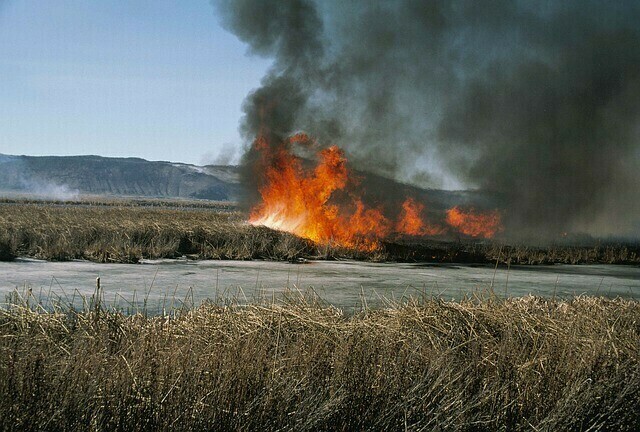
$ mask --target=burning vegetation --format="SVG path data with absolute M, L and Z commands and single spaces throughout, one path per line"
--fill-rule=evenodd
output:
M 485 213 L 476 213 L 472 210 L 463 211 L 456 206 L 448 210 L 446 220 L 447 224 L 456 229 L 463 234 L 474 237 L 492 238 L 497 232 L 501 230 L 500 219 L 500 215 L 498 211 L 494 211 Z
M 368 203 L 364 200 L 359 179 L 351 173 L 343 150 L 336 146 L 331 146 L 318 151 L 316 155 L 317 161 L 309 166 L 308 162 L 294 152 L 294 145 L 313 146 L 313 141 L 305 134 L 299 133 L 275 145 L 264 136 L 260 136 L 254 141 L 253 150 L 258 153 L 252 170 L 259 175 L 258 184 L 260 199 L 251 209 L 249 222 L 254 225 L 262 225 L 275 229 L 290 232 L 318 243 L 369 250 L 378 249 L 381 240 L 401 236 L 424 237 L 443 237 L 455 235 L 489 239 L 501 230 L 501 217 L 498 211 L 483 212 L 455 207 L 448 210 L 443 220 L 436 222 L 429 221 L 424 204 L 412 196 L 405 197 L 399 211 L 393 212 L 376 203 Z
M 295 232 L 310 238 L 350 243 L 359 238 L 388 238 L 398 231 L 421 237 L 441 236 L 492 237 L 504 226 L 502 237 L 527 242 L 544 243 L 557 241 L 559 233 L 638 240 L 640 234 L 640 161 L 638 122 L 640 118 L 640 8 L 631 0 L 609 4 L 571 0 L 560 2 L 387 1 L 323 2 L 318 0 L 262 1 L 215 0 L 223 26 L 247 44 L 248 51 L 274 61 L 258 87 L 244 100 L 241 130 L 247 143 L 262 135 L 274 147 L 292 132 L 303 130 L 323 143 L 338 144 L 349 156 L 350 167 L 426 189 L 472 189 L 498 200 L 485 202 L 486 208 L 500 207 L 503 222 L 498 224 L 494 213 L 480 215 L 461 201 L 448 204 L 458 210 L 436 209 L 420 196 L 405 196 L 414 200 L 382 209 L 358 195 L 336 205 L 337 196 L 352 190 L 348 185 L 331 184 L 330 196 L 321 207 L 330 213 L 328 226 L 317 222 L 308 201 L 303 215 L 273 208 L 293 204 L 283 199 L 266 202 L 255 210 L 252 221 L 277 220 L 279 226 L 296 224 Z M 318 182 L 315 171 L 294 170 L 298 183 Z M 269 185 L 275 174 L 270 172 L 261 189 L 249 189 L 273 198 Z M 380 222 L 372 231 L 367 226 L 372 217 Z M 303 198 L 313 194 L 303 188 Z M 344 234 L 343 221 L 350 229 Z

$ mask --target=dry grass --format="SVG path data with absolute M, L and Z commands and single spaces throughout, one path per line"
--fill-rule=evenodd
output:
M 130 197 L 132 198 L 114 196 L 112 197 L 101 195 L 84 195 L 80 198 L 76 200 L 65 200 L 43 199 L 27 195 L 16 195 L 0 197 L 0 204 L 9 205 L 21 205 L 30 204 L 42 206 L 99 206 L 122 207 L 151 207 L 179 209 L 206 209 L 222 211 L 236 211 L 238 207 L 237 203 L 228 201 L 195 200 L 191 199 L 169 198 L 152 198 Z
M 509 245 L 502 242 L 479 242 L 469 241 L 447 242 L 437 242 L 413 239 L 409 242 L 386 243 L 382 254 L 386 259 L 405 261 L 422 261 L 472 263 L 499 263 L 503 265 L 533 265 L 562 263 L 563 264 L 640 264 L 640 244 L 611 244 L 605 243 L 586 246 L 555 245 L 545 246 Z
M 204 259 L 249 259 L 256 258 L 279 259 L 292 259 L 310 250 L 310 243 L 288 234 L 248 225 L 237 213 L 222 212 L 203 209 L 168 209 L 135 206 L 131 207 L 113 206 L 47 206 L 32 204 L 0 206 L 0 250 L 6 250 L 7 255 L 19 255 L 51 260 L 85 259 L 100 262 L 137 262 L 143 258 L 170 258 L 188 255 Z
M 445 302 L 434 299 L 389 305 L 388 309 L 366 310 L 353 316 L 344 316 L 340 310 L 290 296 L 287 301 L 246 306 L 211 304 L 165 316 L 149 317 L 102 310 L 95 304 L 83 312 L 63 311 L 47 313 L 17 300 L 0 312 L 0 423 L 3 430 L 300 430 L 463 430 L 468 431 L 569 430 L 637 430 L 640 414 L 640 304 L 633 300 L 580 297 L 567 301 L 533 298 L 469 300 L 461 302 Z
M 640 264 L 640 246 L 628 244 L 605 244 L 590 246 L 562 246 L 556 245 L 545 247 L 534 247 L 522 245 L 516 246 L 507 246 L 493 245 L 486 250 L 485 255 L 490 261 L 499 260 L 504 263 L 517 264 L 552 264 L 556 263 L 575 264 L 603 263 L 608 264 Z
M 246 216 L 220 203 L 148 200 L 128 201 L 118 200 L 78 202 L 74 203 L 10 201 L 0 202 L 0 260 L 10 260 L 17 256 L 27 256 L 50 260 L 85 259 L 100 262 L 137 262 L 141 259 L 170 258 L 185 255 L 200 259 L 247 259 L 260 258 L 280 260 L 294 260 L 300 258 L 338 259 L 345 258 L 379 261 L 412 261 L 493 263 L 498 262 L 514 264 L 587 263 L 640 264 L 640 245 L 600 245 L 585 247 L 556 246 L 546 247 L 508 246 L 496 243 L 460 242 L 438 242 L 421 239 L 400 239 L 382 244 L 380 249 L 370 252 L 316 244 L 289 234 L 249 225 L 245 222 Z

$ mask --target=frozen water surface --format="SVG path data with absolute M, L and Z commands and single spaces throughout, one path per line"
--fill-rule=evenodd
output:
M 325 301 L 347 310 L 360 306 L 363 297 L 369 306 L 382 305 L 384 298 L 399 300 L 411 296 L 433 295 L 449 299 L 492 289 L 497 296 L 516 296 L 531 295 L 564 297 L 582 294 L 597 294 L 612 297 L 640 297 L 640 266 L 593 265 L 513 266 L 509 269 L 480 265 L 369 263 L 349 261 L 312 261 L 304 264 L 264 261 L 196 261 L 174 260 L 146 261 L 141 264 L 100 264 L 82 261 L 62 262 L 49 262 L 27 259 L 20 259 L 13 262 L 0 262 L 0 296 L 16 290 L 24 295 L 30 290 L 35 299 L 59 299 L 63 303 L 73 302 L 79 306 L 95 292 L 95 277 L 100 277 L 105 301 L 109 306 L 115 304 L 124 308 L 142 304 L 146 297 L 148 310 L 152 312 L 179 305 L 183 302 L 197 304 L 206 299 L 224 298 L 250 301 L 256 297 L 268 299 L 287 290 L 316 293 Z

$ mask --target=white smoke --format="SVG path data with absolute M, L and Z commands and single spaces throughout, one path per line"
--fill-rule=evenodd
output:
M 39 199 L 44 199 L 62 201 L 78 200 L 80 193 L 77 189 L 73 189 L 63 184 L 59 184 L 52 182 L 46 182 L 38 179 L 30 178 L 21 178 L 20 182 L 23 192 Z

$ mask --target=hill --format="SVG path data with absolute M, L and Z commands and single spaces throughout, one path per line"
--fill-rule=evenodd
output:
M 0 154 L 0 195 L 23 194 L 59 199 L 68 199 L 83 195 L 97 195 L 205 199 L 221 201 L 237 201 L 241 193 L 238 168 L 234 166 L 200 166 L 160 161 L 149 161 L 138 158 L 112 158 L 96 156 L 12 156 Z

